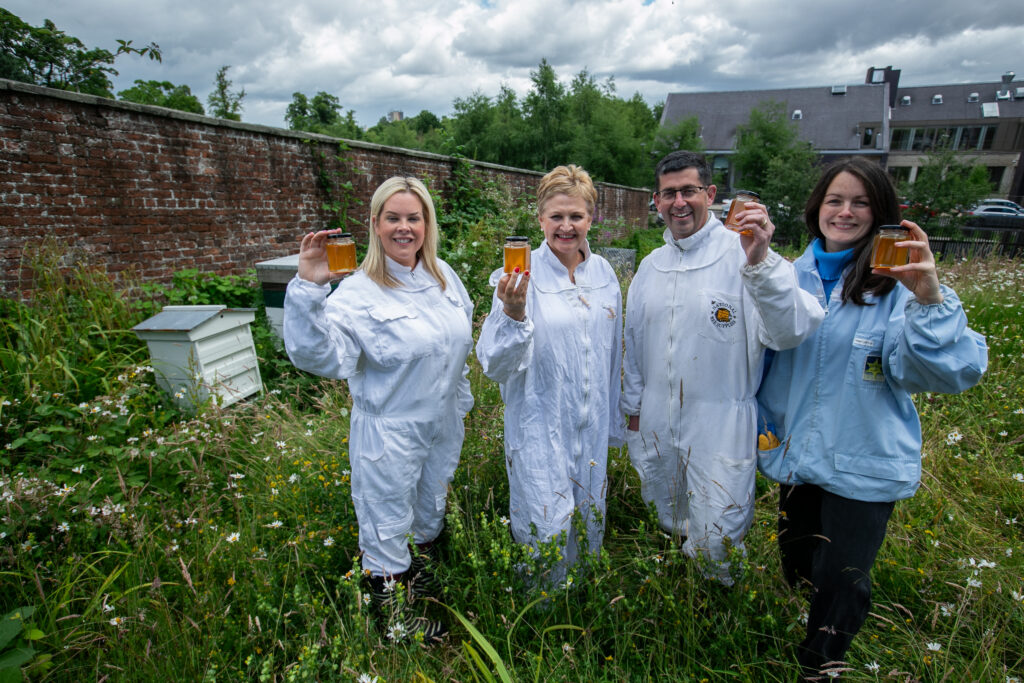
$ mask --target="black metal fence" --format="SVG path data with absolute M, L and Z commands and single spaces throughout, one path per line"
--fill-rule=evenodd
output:
M 1013 257 L 1024 257 L 1024 217 L 980 216 L 973 216 L 968 219 L 968 223 L 960 229 L 958 235 L 943 235 L 941 227 L 933 235 L 927 225 L 924 230 L 929 231 L 929 240 L 932 250 L 938 259 L 982 258 L 992 256 Z

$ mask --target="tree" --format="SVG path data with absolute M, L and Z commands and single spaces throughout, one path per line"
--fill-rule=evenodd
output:
M 529 147 L 532 153 L 532 167 L 538 170 L 547 170 L 555 162 L 563 162 L 565 158 L 567 136 L 565 135 L 567 106 L 565 99 L 565 88 L 557 79 L 554 69 L 543 57 L 536 71 L 530 72 L 533 88 L 526 96 L 523 108 L 527 125 Z
M 143 104 L 159 106 L 202 115 L 205 111 L 200 101 L 191 91 L 188 85 L 180 85 L 176 86 L 167 81 L 144 80 L 136 79 L 134 87 L 118 92 L 118 99 Z
M 80 40 L 59 30 L 48 18 L 41 27 L 33 27 L 5 9 L 0 8 L 0 77 L 43 86 L 112 98 L 110 75 L 119 74 L 111 65 L 120 54 L 137 54 L 161 62 L 160 47 L 153 43 L 142 49 L 131 46 L 133 41 L 117 40 L 119 45 L 114 53 L 101 48 L 87 50 Z
M 747 123 L 738 127 L 736 152 L 732 159 L 742 187 L 759 193 L 776 227 L 776 239 L 782 242 L 799 244 L 803 241 L 806 231 L 803 221 L 803 208 L 817 178 L 815 164 L 817 157 L 810 143 L 799 140 L 796 127 L 787 120 L 785 104 L 777 102 L 763 102 L 760 106 L 752 109 Z
M 948 138 L 940 141 L 925 157 L 914 182 L 902 184 L 901 193 L 910 207 L 902 213 L 905 218 L 924 225 L 931 222 L 941 227 L 962 225 L 966 219 L 966 212 L 980 200 L 993 192 L 986 168 L 979 164 L 969 164 L 949 146 Z
M 655 163 L 669 153 L 678 150 L 687 150 L 703 154 L 704 148 L 703 140 L 700 135 L 700 124 L 697 116 L 691 116 L 666 127 L 659 128 L 656 133 L 651 148 L 650 158 Z
M 237 121 L 241 120 L 240 112 L 242 108 L 242 101 L 246 95 L 244 88 L 238 93 L 230 91 L 232 83 L 227 77 L 227 72 L 230 66 L 224 65 L 218 71 L 215 78 L 215 88 L 208 98 L 208 105 L 214 117 Z

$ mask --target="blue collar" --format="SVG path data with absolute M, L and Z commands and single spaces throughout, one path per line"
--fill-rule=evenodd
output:
M 837 252 L 828 252 L 824 250 L 823 242 L 819 239 L 815 239 L 812 246 L 816 264 L 819 274 L 823 280 L 838 280 L 853 257 L 854 249 L 852 248 Z

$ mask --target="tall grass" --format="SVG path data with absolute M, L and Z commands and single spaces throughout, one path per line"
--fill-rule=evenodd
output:
M 443 646 L 393 645 L 374 626 L 361 585 L 347 445 L 349 398 L 345 384 L 285 371 L 268 375 L 266 394 L 222 410 L 211 404 L 195 416 L 182 415 L 157 390 L 138 341 L 121 333 L 146 316 L 104 278 L 83 271 L 52 278 L 30 302 L 5 319 L 4 358 L 30 359 L 4 368 L 0 418 L 0 614 L 33 607 L 17 637 L 0 646 L 0 660 L 16 647 L 32 647 L 32 660 L 21 668 L 32 680 L 94 680 L 663 681 L 790 681 L 797 675 L 794 654 L 807 604 L 781 581 L 775 544 L 776 493 L 760 479 L 755 521 L 731 591 L 707 582 L 656 524 L 639 497 L 639 483 L 624 451 L 610 450 L 607 534 L 602 553 L 576 569 L 565 586 L 545 588 L 526 578 L 523 567 L 543 573 L 509 537 L 500 394 L 471 359 L 471 383 L 478 403 L 467 419 L 467 438 L 451 492 L 439 574 L 446 593 L 430 610 L 454 629 Z M 942 279 L 960 290 L 974 327 L 989 335 L 991 368 L 980 386 L 960 396 L 918 396 L 925 436 L 925 475 L 918 496 L 898 504 L 875 571 L 875 606 L 849 655 L 848 680 L 1003 681 L 1021 677 L 1024 607 L 1022 571 L 1024 508 L 1024 268 L 1012 261 L 971 261 L 943 266 Z M 287 364 L 269 342 L 260 347 L 261 364 Z M 28 332 L 41 327 L 60 331 L 61 341 Z M 38 260 L 39 269 L 53 268 L 53 255 Z

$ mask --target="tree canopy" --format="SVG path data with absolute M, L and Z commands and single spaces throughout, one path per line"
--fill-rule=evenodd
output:
M 88 49 L 78 38 L 68 35 L 47 18 L 41 27 L 33 27 L 5 9 L 0 8 L 0 77 L 43 86 L 112 98 L 110 75 L 119 75 L 112 65 L 120 54 L 137 54 L 161 61 L 160 47 L 153 43 L 144 48 L 133 48 L 132 41 L 118 40 L 118 47 L 114 52 L 101 48 Z
M 751 110 L 747 123 L 738 127 L 734 166 L 739 178 L 734 184 L 759 193 L 763 204 L 767 206 L 776 228 L 776 239 L 789 243 L 802 243 L 806 238 L 806 228 L 803 222 L 803 209 L 818 176 L 816 165 L 817 155 L 810 143 L 800 140 L 795 126 L 786 117 L 785 104 L 767 100 Z
M 191 91 L 188 85 L 175 85 L 167 81 L 144 80 L 136 79 L 133 87 L 118 92 L 119 100 L 134 102 L 140 104 L 154 105 L 203 115 L 205 111 L 200 101 Z

